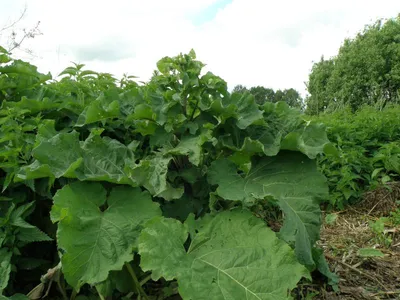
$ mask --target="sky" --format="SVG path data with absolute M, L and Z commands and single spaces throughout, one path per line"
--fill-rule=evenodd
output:
M 35 56 L 28 56 L 22 52 L 13 53 L 36 65 L 42 73 L 51 72 L 54 78 L 73 62 L 85 64 L 87 69 L 111 73 L 118 77 L 123 74 L 134 75 L 145 81 L 149 79 L 159 59 L 165 56 L 174 56 L 194 49 L 199 60 L 206 64 L 204 71 L 210 71 L 226 80 L 230 89 L 239 83 L 248 87 L 259 85 L 275 89 L 295 88 L 305 96 L 307 79 L 314 61 L 319 61 L 322 55 L 326 58 L 336 55 L 344 39 L 352 37 L 363 28 L 381 18 L 394 18 L 400 13 L 400 0 L 337 0 L 333 1 L 302 0 L 283 0 L 279 1 L 253 0 L 117 0 L 110 1 L 73 0 L 1 0 L 0 29 L 19 17 L 22 10 L 27 7 L 26 15 L 17 25 L 16 29 L 31 28 L 39 21 L 42 34 L 25 42 L 24 46 L 32 50 Z M 0 45 L 4 43 L 9 32 L 3 31 L 0 35 Z

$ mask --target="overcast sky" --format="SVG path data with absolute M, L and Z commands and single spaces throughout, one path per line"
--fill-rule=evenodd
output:
M 156 67 L 156 62 L 164 56 L 172 56 L 195 49 L 198 59 L 207 64 L 206 68 L 227 81 L 230 88 L 237 84 L 252 86 L 260 85 L 276 89 L 295 88 L 304 94 L 305 86 L 313 61 L 318 61 L 322 55 L 329 57 L 336 54 L 344 38 L 353 36 L 366 25 L 380 18 L 391 18 L 400 14 L 400 0 L 345 0 L 326 1 L 308 0 L 283 0 L 279 1 L 253 0 L 117 0 L 111 1 L 73 0 L 1 0 L 0 27 L 7 25 L 18 17 L 26 4 L 27 14 L 17 27 L 31 27 L 39 20 L 43 35 L 27 42 L 25 46 L 33 50 L 37 57 L 31 60 L 43 72 L 50 72 L 55 76 L 72 61 L 86 64 L 87 68 L 102 72 L 109 72 L 119 77 L 124 73 L 137 76 L 146 81 Z M 6 35 L 2 35 L 0 43 L 4 42 Z

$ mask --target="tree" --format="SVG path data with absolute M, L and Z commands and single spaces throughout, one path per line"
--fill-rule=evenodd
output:
M 299 92 L 292 88 L 288 89 L 282 90 L 276 90 L 274 98 L 274 102 L 278 102 L 282 101 L 287 103 L 289 106 L 298 108 L 302 108 L 302 105 L 303 101 L 301 96 Z
M 302 108 L 302 104 L 303 104 L 302 98 L 299 92 L 292 88 L 288 89 L 285 89 L 283 93 L 284 93 L 284 100 L 289 106 L 298 108 Z
M 383 107 L 387 102 L 400 102 L 400 15 L 396 18 L 385 21 L 379 20 L 373 24 L 367 26 L 354 39 L 346 39 L 340 49 L 338 55 L 330 60 L 322 60 L 314 65 L 309 77 L 308 88 L 310 95 L 307 100 L 307 111 L 314 114 L 336 105 L 348 105 L 354 111 L 364 104 L 373 105 L 379 104 Z
M 250 93 L 254 95 L 257 103 L 259 104 L 263 104 L 266 102 L 277 102 L 275 101 L 274 101 L 274 97 L 275 93 L 273 89 L 269 88 L 266 88 L 262 86 L 258 86 L 250 88 Z
M 236 85 L 233 90 L 233 92 L 237 92 L 242 93 L 248 92 L 254 96 L 257 104 L 261 105 L 268 101 L 273 103 L 281 101 L 286 102 L 289 106 L 298 108 L 302 108 L 303 100 L 299 92 L 292 88 L 283 90 L 277 90 L 276 92 L 270 88 L 266 88 L 262 86 L 258 86 L 252 87 L 248 89 L 242 85 Z
M 10 53 L 14 52 L 15 50 L 19 50 L 26 53 L 30 55 L 35 55 L 31 49 L 25 48 L 21 45 L 28 39 L 32 39 L 39 35 L 43 35 L 39 28 L 40 20 L 33 26 L 29 29 L 25 28 L 20 29 L 16 28 L 17 24 L 21 22 L 26 15 L 27 9 L 26 5 L 18 18 L 4 25 L 0 29 L 0 44 Z
M 334 100 L 331 95 L 328 85 L 330 79 L 334 68 L 334 59 L 325 60 L 322 55 L 320 62 L 314 64 L 311 72 L 309 76 L 309 81 L 307 87 L 307 89 L 310 94 L 306 101 L 307 105 L 306 112 L 310 114 L 318 114 L 326 109 L 330 101 L 333 102 Z
M 243 93 L 249 90 L 244 86 L 239 84 L 240 85 L 236 85 L 233 89 L 233 92 Z

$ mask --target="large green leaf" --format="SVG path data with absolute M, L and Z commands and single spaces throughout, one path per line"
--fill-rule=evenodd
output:
M 318 199 L 328 198 L 328 190 L 326 179 L 318 172 L 314 161 L 297 152 L 283 152 L 276 156 L 264 158 L 253 164 L 251 169 L 246 176 L 240 175 L 234 163 L 226 159 L 217 160 L 211 164 L 208 174 L 209 184 L 218 185 L 216 192 L 221 197 L 227 200 L 242 201 L 246 204 L 251 205 L 258 199 L 263 199 L 271 195 L 276 200 L 286 216 L 280 234 L 283 239 L 290 243 L 294 242 L 296 254 L 302 263 L 313 266 L 314 262 L 311 251 L 314 244 L 319 237 L 319 233 L 321 221 Z
M 190 162 L 196 166 L 200 165 L 202 154 L 202 145 L 208 141 L 212 141 L 212 137 L 210 132 L 206 132 L 195 137 L 189 136 L 184 137 L 176 147 L 167 152 L 170 154 L 175 155 L 184 155 L 188 156 Z
M 52 78 L 50 74 L 45 75 L 40 73 L 37 71 L 37 67 L 30 64 L 21 60 L 15 60 L 12 62 L 13 63 L 6 66 L 1 66 L 0 69 L 0 74 L 14 74 L 30 76 L 39 78 L 43 78 L 43 82 Z
M 245 129 L 249 126 L 257 122 L 262 122 L 263 116 L 263 112 L 259 108 L 259 107 L 256 103 L 253 95 L 246 93 L 233 93 L 228 100 L 221 101 L 221 99 L 217 99 L 211 103 L 209 107 L 203 104 L 204 107 L 199 106 L 204 110 L 208 109 L 215 114 L 215 115 L 222 123 L 226 120 L 232 117 L 236 120 L 236 126 L 241 129 Z
M 309 276 L 307 269 L 297 262 L 292 249 L 285 243 L 277 238 L 274 233 L 260 220 L 247 211 L 232 211 L 221 213 L 213 217 L 206 218 L 200 222 L 198 232 L 192 241 L 188 251 L 183 247 L 188 235 L 188 228 L 177 220 L 162 218 L 156 218 L 148 222 L 139 239 L 139 252 L 141 256 L 141 266 L 144 271 L 152 270 L 152 279 L 156 280 L 163 276 L 166 280 L 178 279 L 179 292 L 183 299 L 201 300 L 218 299 L 257 299 L 268 300 L 289 299 L 288 290 L 293 289 L 301 278 Z
M 107 137 L 101 137 L 98 135 L 94 134 L 87 139 L 82 145 L 83 164 L 76 170 L 77 178 L 81 180 L 101 181 L 105 181 L 122 184 L 132 184 L 132 180 L 128 178 L 128 176 L 124 170 L 126 166 L 133 165 L 134 161 L 134 156 L 132 151 L 126 146 L 114 139 Z
M 339 291 L 338 290 L 339 277 L 336 274 L 331 272 L 329 268 L 329 266 L 325 258 L 325 256 L 323 250 L 319 248 L 314 248 L 313 251 L 313 255 L 315 263 L 316 261 L 316 266 L 319 272 L 328 278 L 328 284 L 332 286 L 335 291 Z
M 37 146 L 33 149 L 33 156 L 37 159 L 33 163 L 21 169 L 17 177 L 25 180 L 46 177 L 53 177 L 58 178 L 62 177 L 77 178 L 81 180 L 105 181 L 122 184 L 134 184 L 128 176 L 124 169 L 134 163 L 134 157 L 133 153 L 129 148 L 118 141 L 107 137 L 100 137 L 97 133 L 93 133 L 82 143 L 79 142 L 79 133 L 74 131 L 70 133 L 60 132 L 48 138 L 45 138 L 52 133 L 51 129 L 52 125 L 47 126 L 42 126 L 40 129 L 36 139 Z
M 231 102 L 237 105 L 237 115 L 236 117 L 237 121 L 237 125 L 240 129 L 244 129 L 256 122 L 262 120 L 263 114 L 259 109 L 258 105 L 256 104 L 254 96 L 250 94 L 233 93 L 231 96 Z
M 263 153 L 268 156 L 276 156 L 280 150 L 286 150 L 299 151 L 305 154 L 310 158 L 314 158 L 319 154 L 332 150 L 331 144 L 327 137 L 324 125 L 313 122 L 306 122 L 301 119 L 300 113 L 292 109 L 284 102 L 267 103 L 263 106 L 264 110 L 264 123 L 247 127 L 246 130 L 240 130 L 228 124 L 225 129 L 228 133 L 219 137 L 223 146 L 238 152 L 245 153 L 250 156 L 256 153 Z
M 291 132 L 283 139 L 281 148 L 283 149 L 296 151 L 296 150 L 300 151 L 305 154 L 310 158 L 315 158 L 319 154 L 324 153 L 326 149 L 330 146 L 330 142 L 328 138 L 325 129 L 325 125 L 313 122 L 309 122 L 299 129 L 295 131 Z
M 81 126 L 110 118 L 118 117 L 120 112 L 119 101 L 111 99 L 104 95 L 102 95 L 97 99 L 89 104 L 84 110 L 79 117 L 77 121 L 76 126 Z
M 1 294 L 3 290 L 7 287 L 11 270 L 11 261 L 12 253 L 6 248 L 0 248 L 0 294 Z
M 137 242 L 138 236 L 145 221 L 161 214 L 158 204 L 152 202 L 150 195 L 146 192 L 142 192 L 139 188 L 123 187 L 118 187 L 112 190 L 107 200 L 106 191 L 99 183 L 89 183 L 77 182 L 60 189 L 54 197 L 54 204 L 51 211 L 52 222 L 58 222 L 58 246 L 65 251 L 62 257 L 63 272 L 68 282 L 77 290 L 85 283 L 94 284 L 106 280 L 110 270 L 120 270 L 125 262 L 129 262 L 133 257 L 132 252 Z M 103 212 L 102 208 L 108 206 Z
M 139 185 L 143 186 L 154 196 L 164 197 L 167 200 L 175 199 L 176 198 L 180 198 L 183 192 L 183 188 L 173 188 L 167 181 L 168 166 L 172 158 L 171 156 L 163 156 L 159 153 L 154 156 L 150 156 L 145 159 L 141 160 L 139 164 L 132 168 L 127 167 L 126 169 L 129 177 L 135 182 Z
M 40 100 L 34 99 L 29 99 L 26 97 L 22 97 L 20 101 L 16 102 L 6 102 L 4 101 L 2 105 L 4 109 L 8 109 L 10 108 L 17 109 L 21 112 L 19 113 L 32 114 L 37 113 L 42 111 L 49 110 L 57 108 L 60 104 L 58 102 L 50 100 L 49 98 L 39 99 Z
M 202 97 L 202 99 L 199 104 L 200 109 L 205 110 L 209 110 L 210 113 L 216 118 L 217 118 L 220 123 L 224 124 L 227 120 L 236 116 L 236 113 L 237 107 L 235 104 L 228 101 L 223 101 L 225 100 L 218 98 L 213 101 L 212 102 L 213 98 L 207 97 Z
M 57 178 L 62 177 L 76 177 L 74 172 L 82 162 L 81 150 L 79 142 L 79 133 L 75 131 L 68 133 L 61 132 L 50 138 L 42 140 L 37 147 L 33 148 L 33 157 L 37 160 L 29 165 L 22 168 L 20 172 L 17 176 L 21 179 L 32 179 L 44 177 L 53 177 Z

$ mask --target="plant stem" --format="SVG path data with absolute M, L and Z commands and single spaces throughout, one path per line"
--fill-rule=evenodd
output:
M 140 285 L 142 286 L 148 281 L 151 279 L 151 274 L 150 274 L 144 278 L 140 281 Z
M 60 281 L 60 278 L 57 282 L 57 285 L 59 289 L 60 293 L 61 293 L 64 300 L 68 300 L 68 298 L 64 288 Z
M 75 290 L 73 290 L 70 297 L 70 300 L 74 300 L 75 299 L 77 295 L 77 291 Z
M 140 284 L 140 283 L 134 271 L 129 263 L 125 263 L 125 265 L 133 280 L 135 287 L 138 292 L 139 296 L 143 296 L 144 299 L 149 300 L 149 299 L 144 290 Z
M 100 299 L 101 300 L 105 300 L 105 298 L 100 292 L 97 285 L 96 284 L 95 288 L 97 292 Z
M 190 117 L 190 121 L 193 121 L 194 116 L 196 111 L 197 110 L 200 99 L 197 99 L 196 104 L 195 102 L 195 106 Z
M 184 98 L 183 102 L 183 106 L 182 108 L 184 116 L 187 117 L 187 106 L 188 96 L 187 94 Z

